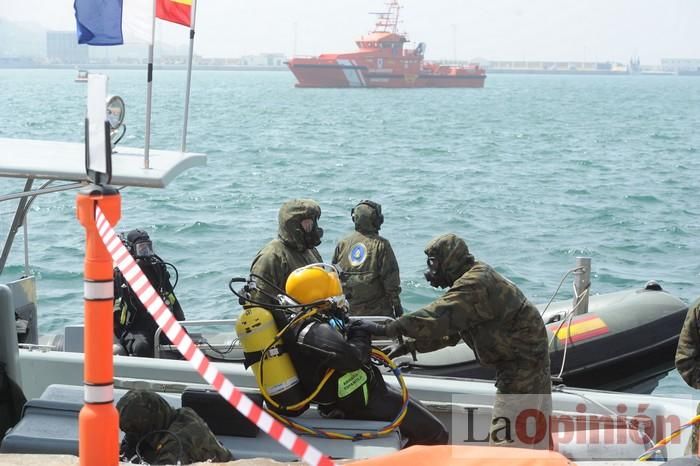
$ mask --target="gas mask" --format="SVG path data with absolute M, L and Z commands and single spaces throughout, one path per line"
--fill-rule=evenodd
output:
M 148 234 L 144 230 L 136 229 L 126 233 L 126 239 L 127 245 L 133 257 L 140 258 L 150 257 L 154 255 L 152 243 Z
M 425 278 L 429 282 L 431 286 L 435 287 L 444 288 L 451 286 L 446 277 L 444 273 L 441 269 L 441 265 L 439 259 L 430 255 L 427 259 L 427 265 L 428 267 L 424 273 Z
M 321 244 L 321 239 L 323 236 L 323 229 L 318 226 L 318 218 L 314 218 L 312 219 L 305 219 L 301 221 L 301 227 L 303 234 L 303 239 L 305 247 L 309 249 L 313 248 Z

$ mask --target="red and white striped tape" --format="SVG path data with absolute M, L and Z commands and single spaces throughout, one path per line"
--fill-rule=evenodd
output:
M 98 206 L 96 210 L 96 225 L 105 246 L 111 255 L 114 262 L 131 287 L 158 325 L 179 351 L 192 365 L 205 380 L 217 390 L 220 395 L 258 427 L 303 461 L 310 465 L 330 466 L 334 465 L 333 461 L 276 420 L 252 401 L 225 377 L 206 357 L 193 342 L 178 322 L 152 286 L 143 272 L 132 257 Z

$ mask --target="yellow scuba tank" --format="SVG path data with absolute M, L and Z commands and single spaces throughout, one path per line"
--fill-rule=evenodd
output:
M 278 331 L 274 318 L 271 312 L 261 307 L 251 307 L 243 310 L 236 323 L 236 331 L 244 351 L 246 367 L 251 366 L 260 390 L 283 408 L 299 403 L 305 398 L 300 382 L 290 356 L 284 349 L 283 343 L 280 338 L 275 341 Z M 265 359 L 261 362 L 263 352 L 269 346 Z M 265 365 L 261 372 L 261 364 Z

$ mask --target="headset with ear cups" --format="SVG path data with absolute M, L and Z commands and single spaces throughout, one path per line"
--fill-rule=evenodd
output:
M 361 200 L 356 206 L 352 208 L 351 213 L 352 218 L 355 223 L 355 210 L 358 206 L 362 205 L 366 205 L 372 208 L 375 212 L 374 219 L 374 227 L 378 229 L 380 228 L 384 221 L 381 205 L 373 201 L 369 200 Z

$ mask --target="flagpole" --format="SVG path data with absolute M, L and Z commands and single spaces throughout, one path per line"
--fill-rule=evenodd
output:
M 189 48 L 188 69 L 187 74 L 186 93 L 186 97 L 184 111 L 184 119 L 181 143 L 181 152 L 186 152 L 186 144 L 188 121 L 189 105 L 190 97 L 191 77 L 193 56 L 193 52 L 195 32 L 196 4 L 196 0 L 192 0 L 191 9 L 190 41 Z
M 144 168 L 150 168 L 149 162 L 149 158 L 151 123 L 151 112 L 152 90 L 153 63 L 154 59 L 155 26 L 156 8 L 156 0 L 153 0 L 152 22 L 151 37 L 151 41 L 149 47 L 148 70 L 147 79 L 146 119 L 145 128 L 144 164 Z

